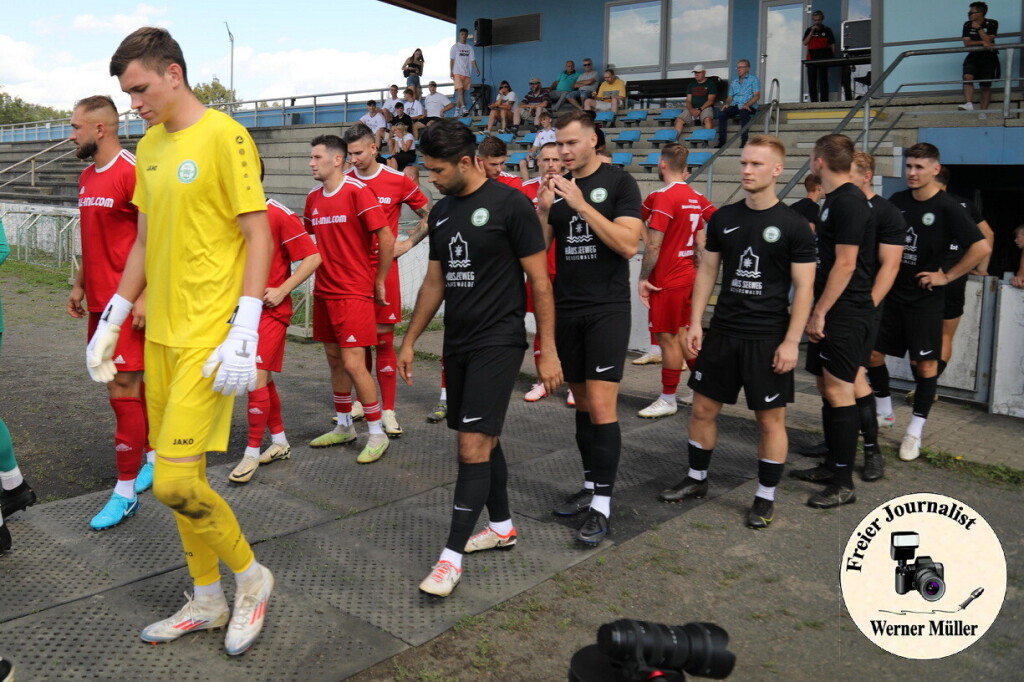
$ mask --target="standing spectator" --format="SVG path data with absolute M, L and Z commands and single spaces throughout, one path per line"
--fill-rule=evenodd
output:
M 686 95 L 686 106 L 680 116 L 675 119 L 674 126 L 678 134 L 682 133 L 683 127 L 689 122 L 696 126 L 701 121 L 704 128 L 712 129 L 715 110 L 714 109 L 718 94 L 717 80 L 711 80 L 707 78 L 706 71 L 702 64 L 698 64 L 693 68 L 694 80 L 687 86 Z
M 964 45 L 968 47 L 984 46 L 985 51 L 967 53 L 963 63 L 963 90 L 965 103 L 959 107 L 964 110 L 973 110 L 974 80 L 998 79 L 1001 75 L 1000 64 L 994 45 L 998 30 L 998 21 L 986 18 L 988 6 L 985 2 L 974 2 L 969 5 L 968 19 L 963 26 L 962 37 Z M 991 97 L 991 82 L 982 82 L 981 86 L 980 109 L 988 109 Z
M 389 92 L 389 97 L 382 102 L 381 110 L 389 126 L 395 113 L 395 105 L 403 100 L 398 95 L 398 86 L 395 84 L 391 84 Z
M 359 120 L 370 128 L 374 135 L 378 145 L 381 145 L 385 139 L 387 126 L 387 122 L 384 115 L 378 108 L 375 100 L 369 100 L 367 103 L 367 113 L 362 116 Z
M 444 95 L 437 92 L 437 85 L 435 81 L 428 82 L 428 93 L 424 98 L 425 117 L 421 120 L 424 125 L 428 125 L 437 120 L 443 117 L 446 112 L 454 108 L 454 104 Z
M 480 73 L 475 57 L 475 51 L 473 47 L 467 44 L 468 34 L 468 29 L 462 27 L 459 32 L 459 41 L 453 45 L 450 51 L 450 71 L 454 84 L 458 109 L 456 114 L 461 116 L 466 114 L 468 109 L 466 105 L 466 94 L 471 86 L 472 72 Z
M 424 57 L 421 49 L 417 48 L 409 58 L 403 63 L 403 76 L 406 77 L 406 86 L 414 89 L 415 98 L 419 99 L 421 93 L 420 80 L 424 67 Z
M 413 166 L 416 160 L 415 139 L 406 125 L 401 123 L 392 126 L 389 144 L 389 151 L 392 157 L 388 159 L 388 165 L 397 170 L 404 172 L 415 182 L 417 178 L 416 170 Z M 406 172 L 407 167 L 411 172 Z
M 530 80 L 530 89 L 515 109 L 512 130 L 517 135 L 524 111 L 525 113 L 532 114 L 534 119 L 533 123 L 535 127 L 540 125 L 540 116 L 550 104 L 549 90 L 541 87 L 541 82 L 539 78 L 535 77 Z
M 495 124 L 500 118 L 500 132 L 504 132 L 508 124 L 511 117 L 512 110 L 516 102 L 516 95 L 507 81 L 502 81 L 499 87 L 498 94 L 494 102 L 489 105 L 490 112 L 486 129 L 486 133 L 490 135 Z
M 823 24 L 825 14 L 820 10 L 815 10 L 812 15 L 812 25 L 805 30 L 803 38 L 803 45 L 807 47 L 806 60 L 811 61 L 834 58 L 835 54 L 835 40 L 832 30 Z M 811 102 L 828 101 L 829 97 L 828 76 L 829 67 L 815 65 L 808 62 L 807 67 L 809 97 Z
M 728 122 L 732 117 L 739 115 L 742 128 L 746 126 L 756 112 L 756 104 L 761 94 L 761 85 L 757 76 L 750 73 L 750 62 L 746 59 L 740 59 L 737 63 L 737 77 L 730 82 L 729 95 L 722 110 L 719 114 L 719 133 L 718 148 L 724 146 L 726 138 Z M 748 136 L 748 131 L 744 131 L 741 140 L 741 145 L 745 146 Z
M 563 71 L 558 75 L 549 88 L 551 96 L 557 97 L 556 101 L 555 110 L 560 107 L 565 98 L 574 91 L 580 75 L 575 68 L 575 64 L 573 60 L 567 60 Z
M 414 91 L 410 88 L 406 88 L 403 93 L 404 99 L 404 108 L 406 113 L 412 121 L 412 125 L 409 128 L 409 132 L 418 137 L 421 131 L 425 126 L 422 120 L 424 117 L 424 110 L 422 105 L 419 100 L 414 97 Z
M 820 178 L 813 173 L 808 173 L 804 181 L 806 197 L 792 204 L 790 208 L 805 217 L 808 221 L 812 230 L 816 232 L 816 227 L 819 220 L 820 208 L 820 202 L 824 198 L 825 194 Z
M 625 99 L 626 89 L 625 83 L 617 77 L 613 69 L 605 69 L 604 74 L 604 79 L 597 91 L 597 95 L 584 101 L 584 110 L 609 111 L 618 111 L 621 101 Z

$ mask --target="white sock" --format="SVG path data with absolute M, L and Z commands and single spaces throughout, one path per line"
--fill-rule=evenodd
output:
M 445 387 L 443 387 L 440 391 L 440 396 L 439 400 L 442 402 L 446 402 L 447 398 L 447 391 Z
M 671 405 L 676 402 L 676 396 L 673 394 L 660 394 L 659 399 Z
M 237 588 L 242 589 L 252 585 L 261 579 L 263 576 L 262 566 L 254 559 L 248 568 L 241 572 L 235 573 L 236 583 Z
M 131 479 L 129 480 L 118 480 L 114 489 L 114 493 L 131 500 L 131 499 L 135 499 L 136 495 L 134 488 L 135 483 L 135 479 Z
M 924 418 L 913 414 L 907 427 L 907 432 L 905 433 L 921 438 L 924 426 L 927 420 Z
M 591 481 L 585 480 L 583 484 L 584 489 L 586 490 L 593 491 L 595 487 L 594 483 Z
M 457 568 L 461 570 L 462 566 L 462 559 L 463 557 L 462 553 L 456 552 L 447 548 L 442 551 L 438 561 L 447 561 Z
M 0 486 L 5 490 L 12 490 L 18 487 L 24 480 L 19 467 L 15 466 L 12 470 L 4 472 L 0 472 Z
M 223 587 L 220 580 L 217 581 L 208 585 L 201 586 L 197 585 L 194 586 L 194 596 L 197 598 L 211 598 L 219 596 L 224 599 Z
M 260 450 L 259 447 L 255 447 L 247 446 L 242 457 L 258 458 L 260 454 Z
M 3 527 L 4 524 L 2 515 L 0 515 L 0 527 Z
M 889 396 L 882 398 L 875 396 L 876 413 L 884 417 L 889 416 L 893 414 L 892 401 L 891 396 Z
M 507 536 L 514 528 L 511 518 L 507 520 L 498 522 L 491 521 L 489 524 L 490 529 L 502 536 Z
M 146 459 L 147 463 L 151 464 L 155 464 L 156 454 L 155 449 L 150 449 L 146 454 Z
M 604 495 L 594 495 L 591 504 L 591 509 L 599 512 L 603 514 L 608 518 L 610 518 L 610 509 L 611 497 Z
M 774 501 L 775 497 L 775 487 L 767 487 L 759 484 L 756 496 L 770 501 Z
M 649 349 L 649 354 L 660 357 L 662 355 L 662 351 L 660 345 L 656 344 L 650 344 Z
M 703 481 L 707 479 L 708 474 L 708 470 L 697 470 L 690 467 L 687 475 L 691 478 L 699 481 Z
M 337 423 L 336 432 L 340 432 L 339 429 L 341 429 L 352 426 L 352 417 L 350 412 L 344 413 L 339 412 L 336 413 L 337 419 Z
M 370 435 L 379 435 L 383 434 L 382 423 L 380 419 L 373 421 L 367 421 L 368 431 Z
M 272 433 L 271 436 L 272 443 L 277 445 L 284 446 L 288 446 L 288 442 L 284 430 L 276 434 Z

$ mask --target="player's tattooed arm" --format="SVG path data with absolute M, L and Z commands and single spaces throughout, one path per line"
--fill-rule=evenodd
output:
M 409 233 L 406 240 L 396 242 L 394 246 L 394 257 L 397 258 L 405 254 L 423 240 L 427 236 L 429 229 L 427 219 L 429 215 L 429 205 L 415 210 L 419 217 L 419 221 L 413 231 Z
M 699 268 L 700 264 L 705 252 L 707 238 L 706 237 L 706 230 L 700 230 L 695 234 L 694 262 L 695 266 Z
M 646 307 L 650 308 L 650 293 L 662 290 L 649 282 L 650 275 L 657 263 L 665 233 L 645 227 L 646 234 L 645 245 L 645 251 L 642 259 L 641 270 L 638 286 L 639 297 Z

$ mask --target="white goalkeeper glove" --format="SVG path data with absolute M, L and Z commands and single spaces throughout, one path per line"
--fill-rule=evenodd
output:
M 132 310 L 133 304 L 115 293 L 110 300 L 101 316 L 96 329 L 86 349 L 86 365 L 90 376 L 95 382 L 108 383 L 114 379 L 117 371 L 112 358 L 118 341 L 121 326 Z
M 262 300 L 252 297 L 241 296 L 231 321 L 232 326 L 224 342 L 212 352 L 203 367 L 203 376 L 208 378 L 216 371 L 213 390 L 229 396 L 236 394 L 240 395 L 255 389 L 257 373 L 256 366 L 257 347 L 259 338 L 258 329 L 263 307 Z

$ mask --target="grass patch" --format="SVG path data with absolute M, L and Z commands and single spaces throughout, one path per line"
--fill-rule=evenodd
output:
M 465 630 L 474 628 L 484 623 L 486 619 L 483 614 L 477 614 L 475 615 L 467 615 L 460 619 L 453 627 L 453 632 L 461 632 Z
M 936 468 L 963 473 L 972 477 L 1018 489 L 1024 489 L 1024 471 L 1001 465 L 990 465 L 967 461 L 961 457 L 944 451 L 927 448 L 922 448 L 921 453 L 924 459 L 932 466 Z
M 70 288 L 68 272 L 32 263 L 28 263 L 12 259 L 8 259 L 3 266 L 3 279 L 16 278 L 31 288 L 44 287 L 60 290 L 69 290 Z M 19 294 L 23 292 L 19 288 Z
M 571 578 L 564 572 L 558 572 L 553 578 L 558 585 L 564 597 L 571 598 L 581 598 L 589 595 L 593 587 L 588 581 L 578 578 Z

